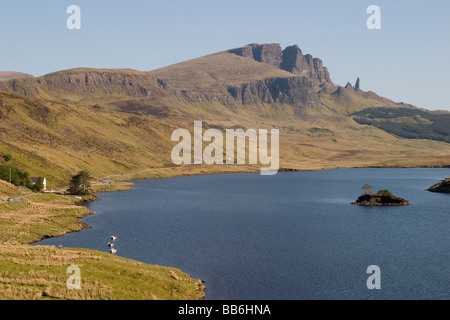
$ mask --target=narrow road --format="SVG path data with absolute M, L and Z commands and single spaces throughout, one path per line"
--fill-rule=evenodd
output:
M 62 189 L 54 191 L 49 191 L 42 193 L 34 193 L 20 196 L 12 198 L 9 198 L 13 200 L 11 202 L 19 201 L 21 200 L 29 197 L 41 195 L 47 193 L 61 193 L 67 190 L 67 188 L 63 188 L 65 189 Z M 8 203 L 8 201 L 1 201 L 0 199 L 0 204 Z
M 34 196 L 40 195 L 40 193 L 32 193 L 34 194 L 30 194 L 19 196 L 20 197 L 11 198 L 9 199 L 13 199 L 12 202 L 19 201 L 25 198 L 26 198 Z M 8 201 L 0 201 L 0 204 L 8 203 Z
M 110 178 L 117 177 L 130 176 L 132 175 L 144 173 L 154 171 L 158 171 L 162 170 L 175 168 L 179 168 L 181 166 L 175 166 L 173 167 L 155 168 L 145 169 L 137 172 L 131 173 L 117 174 L 96 178 L 96 179 L 105 182 L 102 184 L 99 183 L 95 184 L 91 184 L 94 185 L 109 185 L 114 181 Z M 23 199 L 30 197 L 35 196 L 42 194 L 43 193 L 34 193 L 30 194 L 24 195 L 18 197 L 12 198 L 11 198 L 13 202 L 22 200 Z M 64 192 L 68 189 L 66 188 L 54 191 L 48 191 L 44 193 L 60 193 Z M 8 201 L 1 201 L 0 199 L 0 204 L 8 203 Z

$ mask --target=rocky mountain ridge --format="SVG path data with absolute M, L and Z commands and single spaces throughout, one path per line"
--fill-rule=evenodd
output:
M 0 91 L 7 92 L 13 92 L 28 97 L 39 97 L 42 93 L 46 93 L 50 95 L 79 94 L 87 95 L 94 94 L 105 96 L 116 95 L 125 95 L 131 97 L 148 97 L 154 95 L 163 95 L 161 85 L 154 79 L 143 72 L 136 71 L 108 70 L 84 69 L 75 69 L 54 73 L 37 78 L 14 79 L 0 82 Z
M 174 81 L 173 74 L 161 77 L 157 74 L 126 69 L 114 70 L 93 69 L 81 68 L 57 72 L 36 78 L 31 77 L 6 81 L 0 81 L 0 91 L 19 94 L 26 97 L 59 99 L 57 100 L 84 103 L 101 99 L 110 100 L 119 97 L 122 102 L 114 102 L 114 108 L 123 111 L 135 112 L 136 107 L 130 108 L 130 100 L 139 99 L 157 101 L 165 100 L 181 101 L 189 103 L 218 102 L 228 107 L 236 107 L 240 105 L 283 104 L 292 105 L 298 114 L 305 108 L 320 108 L 319 92 L 324 85 L 332 84 L 328 70 L 323 65 L 322 61 L 309 55 L 304 55 L 297 45 L 287 47 L 283 51 L 279 44 L 251 44 L 246 46 L 224 52 L 222 56 L 231 55 L 242 57 L 247 59 L 232 59 L 235 63 L 242 64 L 242 68 L 249 66 L 254 69 L 268 69 L 265 73 L 258 77 L 239 81 L 235 84 L 225 84 L 220 80 L 193 88 L 186 85 L 186 81 Z M 221 70 L 217 69 L 215 74 L 205 66 L 206 71 L 199 76 L 206 78 L 208 77 L 217 78 L 217 72 L 227 73 L 229 64 L 225 64 Z M 205 57 L 202 62 L 207 64 L 215 57 Z M 182 72 L 199 72 L 191 69 Z M 151 108 L 153 103 L 143 103 Z M 257 64 L 271 65 L 266 67 Z M 190 77 L 186 74 L 187 83 Z
M 263 80 L 253 83 L 245 84 L 240 87 L 229 87 L 228 91 L 236 102 L 236 103 L 246 105 L 256 105 L 262 103 L 272 104 L 276 103 L 292 105 L 296 111 L 304 107 L 308 107 L 312 108 L 321 106 L 318 92 L 313 83 L 305 77 L 292 77 L 290 78 L 274 78 Z
M 289 46 L 283 50 L 279 44 L 250 44 L 243 47 L 230 50 L 228 52 L 244 57 L 251 58 L 259 62 L 266 63 L 297 75 L 306 77 L 313 82 L 320 83 L 331 82 L 329 72 L 327 68 L 323 66 L 323 62 L 318 58 L 314 58 L 309 54 L 303 55 L 302 50 L 296 45 Z
M 324 96 L 332 108 L 348 115 L 366 108 L 382 106 L 397 107 L 395 103 L 370 92 L 365 92 L 360 89 L 359 77 L 354 86 L 349 83 L 344 87 L 336 85 L 332 82 L 327 68 L 323 66 L 322 60 L 303 53 L 296 44 L 282 49 L 280 44 L 250 44 L 245 46 L 217 53 L 148 72 L 126 69 L 98 69 L 80 68 L 56 72 L 40 77 L 28 77 L 0 81 L 0 92 L 14 93 L 31 98 L 41 98 L 65 102 L 76 103 L 136 114 L 149 114 L 161 117 L 168 117 L 173 109 L 177 109 L 183 113 L 185 104 L 210 103 L 218 103 L 231 110 L 236 110 L 244 106 L 279 105 L 291 105 L 296 115 L 302 115 L 310 109 L 319 110 L 324 106 Z

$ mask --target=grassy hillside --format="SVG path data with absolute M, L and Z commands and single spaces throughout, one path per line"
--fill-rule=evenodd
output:
M 144 72 L 128 69 L 102 69 L 79 68 L 56 72 L 36 78 L 26 78 L 7 81 L 0 81 L 0 92 L 6 92 L 18 94 L 30 98 L 36 98 L 54 100 L 66 103 L 77 103 L 101 109 L 121 111 L 123 107 L 133 109 L 134 104 L 148 107 L 148 110 L 130 110 L 138 113 L 164 115 L 166 108 L 172 101 L 170 96 L 165 92 L 157 81 Z
M 401 137 L 409 139 L 426 139 L 442 141 L 450 143 L 450 112 L 432 112 L 425 110 L 420 110 L 408 108 L 394 108 L 380 107 L 366 109 L 352 114 L 357 122 L 361 124 L 371 125 Z
M 32 77 L 31 75 L 23 73 L 10 71 L 0 71 L 0 81 L 5 80 L 18 79 L 23 78 Z
M 162 166 L 170 160 L 170 138 L 172 130 L 170 124 L 163 123 L 153 118 L 100 110 L 80 105 L 73 105 L 38 99 L 30 99 L 11 94 L 0 93 L 0 155 L 8 154 L 12 155 L 11 164 L 29 173 L 33 176 L 46 176 L 50 187 L 60 187 L 67 183 L 69 176 L 75 172 L 84 169 L 89 171 L 95 176 L 131 171 L 142 168 Z
M 216 93 L 221 94 L 225 92 L 228 86 L 234 86 L 252 82 L 269 78 L 286 78 L 294 76 L 294 74 L 280 69 L 264 63 L 260 63 L 254 60 L 242 57 L 226 52 L 222 52 L 183 62 L 148 72 L 152 77 L 164 80 L 172 87 L 178 90 L 188 90 L 195 93 L 210 94 Z
M 79 231 L 87 227 L 78 219 L 92 213 L 84 207 L 74 206 L 74 197 L 48 194 L 26 198 L 21 201 L 0 204 L 0 299 L 83 299 L 149 299 L 202 299 L 204 296 L 202 283 L 177 269 L 150 265 L 110 255 L 109 253 L 80 249 L 57 249 L 53 247 L 31 246 L 25 244 L 51 236 L 61 236 L 69 232 Z M 81 270 L 82 281 L 80 290 L 68 290 L 66 284 L 69 275 L 66 273 L 67 267 L 76 264 Z
M 107 253 L 83 249 L 59 249 L 52 247 L 38 247 L 22 245 L 0 245 L 0 300 L 32 300 L 36 299 L 51 300 L 67 299 L 72 300 L 196 300 L 204 298 L 202 283 L 198 280 L 193 279 L 178 269 L 150 265 L 114 256 Z M 70 275 L 67 272 L 67 268 L 72 265 L 79 266 L 81 273 L 81 290 L 67 290 L 66 282 Z
M 294 110 L 293 105 L 277 103 L 226 104 L 216 96 L 230 96 L 227 88 L 270 78 L 291 78 L 295 75 L 268 64 L 225 52 L 221 52 L 148 72 L 124 69 L 96 69 L 82 68 L 56 72 L 42 77 L 0 82 L 0 90 L 16 93 L 0 93 L 0 155 L 12 154 L 11 164 L 33 176 L 46 176 L 50 188 L 64 186 L 71 174 L 83 169 L 98 177 L 114 174 L 129 174 L 149 168 L 171 167 L 171 149 L 176 144 L 169 140 L 174 129 L 185 128 L 192 132 L 194 120 L 202 120 L 204 128 L 217 128 L 223 131 L 229 128 L 276 128 L 280 130 L 280 167 L 302 170 L 326 169 L 341 167 L 387 166 L 441 166 L 449 164 L 450 146 L 444 138 L 434 142 L 435 135 L 423 134 L 406 134 L 408 127 L 400 132 L 392 129 L 397 120 L 381 125 L 373 120 L 364 122 L 358 112 L 374 109 L 380 111 L 384 108 L 408 110 L 410 118 L 423 112 L 409 105 L 397 104 L 372 92 L 343 88 L 328 82 L 310 89 L 320 91 L 318 106 Z M 229 168 L 219 170 L 204 166 L 200 172 L 229 171 Z M 436 126 L 437 121 L 420 116 Z M 440 124 L 441 135 L 447 135 Z M 185 174 L 183 167 L 178 172 Z
M 367 108 L 386 107 L 396 108 L 401 107 L 405 108 L 408 107 L 415 109 L 408 105 L 396 103 L 386 98 L 378 96 L 378 95 L 372 92 L 366 92 L 359 90 L 355 90 L 352 88 L 347 88 L 332 86 L 328 86 L 326 93 L 321 94 L 321 100 L 325 107 L 334 113 L 341 115 L 347 116 Z
M 333 107 L 331 98 L 324 100 L 327 105 L 320 109 L 305 110 L 301 117 L 294 116 L 290 105 L 274 105 L 243 106 L 235 111 L 218 104 L 200 103 L 189 106 L 184 117 L 175 116 L 164 119 L 153 116 L 137 115 L 101 110 L 86 106 L 63 103 L 40 99 L 31 99 L 12 94 L 0 93 L 0 155 L 10 154 L 13 158 L 8 163 L 33 176 L 46 176 L 49 189 L 66 187 L 71 175 L 81 170 L 88 170 L 93 176 L 98 177 L 114 174 L 132 173 L 148 168 L 171 167 L 171 150 L 176 143 L 170 140 L 172 132 L 177 128 L 186 128 L 192 132 L 194 120 L 202 119 L 205 128 L 217 128 L 223 131 L 228 128 L 278 128 L 280 132 L 280 161 L 281 167 L 305 170 L 342 167 L 381 166 L 433 166 L 448 165 L 449 144 L 426 140 L 407 140 L 396 137 L 372 126 L 358 124 L 343 112 L 339 112 Z M 205 165 L 204 171 L 215 171 Z M 0 164 L 6 162 L 0 156 Z
M 0 223 L 1 227 L 0 232 L 0 244 L 26 244 L 36 242 L 48 237 L 55 237 L 64 235 L 68 233 L 82 230 L 88 228 L 79 219 L 92 213 L 84 207 L 74 205 L 75 198 L 51 194 L 46 194 L 27 198 L 22 200 L 0 204 Z
M 0 181 L 0 201 L 5 201 L 9 198 L 12 197 L 16 197 L 24 195 L 31 193 L 32 192 L 23 188 L 19 188 L 5 181 L 1 180 Z

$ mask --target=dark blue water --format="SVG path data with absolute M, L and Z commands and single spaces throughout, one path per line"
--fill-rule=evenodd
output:
M 92 229 L 58 238 L 48 239 L 38 244 L 87 248 L 108 251 L 107 244 L 111 235 L 117 235 L 118 255 L 152 264 L 176 267 L 194 277 L 206 281 L 206 299 L 296 299 L 450 299 L 450 195 L 430 193 L 424 190 L 450 174 L 450 169 L 342 169 L 333 171 L 282 173 L 271 177 L 249 174 L 182 177 L 168 179 L 135 181 L 135 188 L 130 191 L 100 194 L 100 200 L 89 204 L 88 208 L 98 213 L 83 219 Z M 398 196 L 410 200 L 411 206 L 393 207 L 362 207 L 350 205 L 362 192 L 361 188 L 367 181 L 375 190 L 388 189 Z M 381 269 L 381 290 L 369 290 L 365 284 L 369 275 L 365 273 L 370 265 L 378 265 Z

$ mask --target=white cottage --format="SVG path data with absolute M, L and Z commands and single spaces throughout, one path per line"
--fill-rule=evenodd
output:
M 43 179 L 43 191 L 46 191 L 47 187 L 46 189 L 46 178 L 44 177 L 32 177 L 30 178 L 33 184 L 36 184 L 37 183 L 39 179 Z

